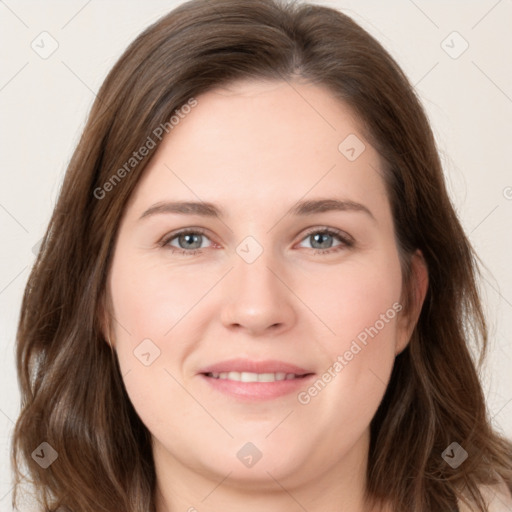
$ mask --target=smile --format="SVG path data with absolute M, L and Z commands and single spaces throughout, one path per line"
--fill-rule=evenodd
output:
M 272 373 L 264 373 L 242 372 L 231 371 L 229 372 L 211 372 L 206 374 L 207 377 L 218 379 L 235 381 L 247 383 L 256 382 L 271 382 L 296 379 L 305 377 L 302 375 L 298 375 L 291 373 L 280 372 Z

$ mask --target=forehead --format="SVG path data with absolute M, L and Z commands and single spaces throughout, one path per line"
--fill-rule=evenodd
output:
M 197 105 L 185 115 L 180 116 L 180 120 L 163 140 L 144 173 L 132 199 L 140 210 L 144 205 L 137 204 L 149 200 L 155 201 L 178 197 L 187 200 L 210 199 L 235 206 L 234 197 L 238 198 L 238 204 L 269 205 L 294 202 L 309 194 L 313 196 L 326 195 L 350 196 L 351 200 L 362 200 L 370 194 L 381 197 L 386 194 L 380 171 L 381 163 L 379 155 L 364 137 L 359 121 L 350 108 L 339 100 L 325 87 L 310 84 L 279 81 L 239 81 L 207 92 L 197 97 Z

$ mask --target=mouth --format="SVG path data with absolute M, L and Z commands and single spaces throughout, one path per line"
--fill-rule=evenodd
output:
M 311 374 L 299 374 L 281 372 L 271 373 L 265 373 L 243 372 L 231 371 L 229 372 L 209 372 L 203 375 L 211 378 L 223 380 L 228 380 L 247 383 L 254 382 L 272 382 L 298 379 L 302 379 Z
M 307 370 L 296 365 L 279 361 L 256 361 L 244 359 L 232 359 L 203 368 L 199 373 L 200 377 L 214 390 L 230 397 L 247 401 L 255 401 L 272 399 L 295 392 L 308 385 L 315 373 Z

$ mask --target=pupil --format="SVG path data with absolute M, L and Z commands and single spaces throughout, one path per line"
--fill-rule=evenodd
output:
M 324 234 L 320 233 L 313 235 L 314 240 L 315 238 L 315 242 L 319 242 L 319 243 L 322 247 L 319 248 L 329 248 L 330 246 L 330 244 L 326 244 L 325 240 L 324 242 L 321 241 L 323 237 L 330 238 L 331 235 L 323 233 Z M 320 240 L 320 241 L 318 240 L 319 238 Z
M 194 238 L 197 246 L 192 247 L 195 248 L 199 248 L 200 244 L 200 241 L 198 245 L 197 245 L 200 235 L 189 234 L 185 234 L 180 236 L 180 244 L 181 246 L 181 242 L 185 241 L 185 245 L 189 248 L 192 246 L 188 243 L 191 242 L 193 246 L 194 242 Z

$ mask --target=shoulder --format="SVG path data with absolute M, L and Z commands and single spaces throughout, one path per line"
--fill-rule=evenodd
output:
M 502 483 L 493 485 L 483 485 L 479 487 L 482 494 L 490 512 L 512 512 L 512 496 L 508 487 L 503 481 Z M 459 500 L 458 504 L 460 512 L 475 512 Z

